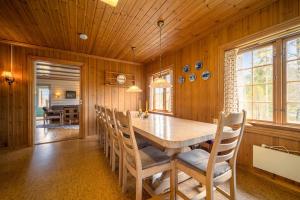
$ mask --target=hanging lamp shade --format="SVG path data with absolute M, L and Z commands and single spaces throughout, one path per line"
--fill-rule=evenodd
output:
M 154 88 L 171 88 L 172 86 L 167 80 L 161 77 L 157 77 L 159 78 L 155 78 L 153 82 L 149 85 L 149 87 Z
M 131 86 L 126 90 L 126 92 L 131 93 L 138 93 L 142 92 L 142 89 L 141 89 L 136 85 L 135 84 Z M 135 48 L 137 47 L 131 47 L 132 51 L 133 59 L 134 62 L 135 54 Z
M 135 85 L 133 85 L 129 87 L 126 91 L 126 92 L 133 93 L 138 93 L 142 92 L 142 88 L 141 90 L 138 86 Z
M 160 35 L 160 73 L 159 77 L 154 79 L 153 82 L 148 86 L 151 88 L 171 88 L 172 86 L 172 84 L 167 81 L 161 74 L 162 72 L 161 73 L 162 63 L 162 58 L 161 41 L 161 36 L 162 28 L 164 24 L 164 21 L 162 20 L 158 20 L 157 24 L 159 28 L 160 32 L 159 31 Z

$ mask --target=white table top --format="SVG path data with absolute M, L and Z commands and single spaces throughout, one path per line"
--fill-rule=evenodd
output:
M 134 131 L 138 133 L 149 140 L 154 142 L 166 148 L 181 148 L 200 143 L 214 138 L 217 129 L 217 125 L 213 124 L 190 120 L 182 119 L 174 117 L 150 113 L 148 118 L 144 119 L 138 118 L 136 112 L 131 112 Z

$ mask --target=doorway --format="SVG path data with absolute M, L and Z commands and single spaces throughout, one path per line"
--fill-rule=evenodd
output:
M 34 130 L 33 139 L 34 144 L 40 144 L 80 138 L 81 96 L 81 67 L 69 64 L 63 64 L 40 60 L 34 62 L 34 85 L 35 87 L 33 120 L 34 118 Z

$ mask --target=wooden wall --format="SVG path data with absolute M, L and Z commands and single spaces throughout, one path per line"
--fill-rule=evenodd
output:
M 95 117 L 94 106 L 96 103 L 111 107 L 117 108 L 121 110 L 133 110 L 137 109 L 139 98 L 143 98 L 143 94 L 131 94 L 125 92 L 125 88 L 112 86 L 104 85 L 104 70 L 135 74 L 136 82 L 140 87 L 144 87 L 143 78 L 143 66 L 116 61 L 107 60 L 99 58 L 86 56 L 58 50 L 51 49 L 31 48 L 13 46 L 13 73 L 16 78 L 16 82 L 9 88 L 5 81 L 1 79 L 0 86 L 0 145 L 4 144 L 13 147 L 27 146 L 29 144 L 28 133 L 28 117 L 29 110 L 28 105 L 29 93 L 30 69 L 28 57 L 33 56 L 64 60 L 83 63 L 85 70 L 84 76 L 86 92 L 84 95 L 87 102 L 84 102 L 86 113 L 87 122 L 85 135 L 91 135 L 95 134 Z M 10 45 L 0 43 L 0 73 L 4 70 L 10 70 Z
M 249 15 L 234 21 L 229 21 L 225 24 L 213 30 L 203 37 L 181 48 L 168 53 L 163 58 L 163 67 L 173 66 L 174 74 L 174 89 L 175 87 L 174 110 L 175 116 L 190 119 L 208 122 L 213 122 L 213 119 L 218 117 L 218 113 L 223 109 L 223 103 L 220 99 L 220 94 L 222 98 L 223 89 L 219 86 L 223 84 L 223 79 L 218 77 L 220 71 L 223 64 L 219 62 L 219 57 L 218 52 L 221 46 L 222 46 L 250 35 L 257 33 L 263 30 L 295 18 L 299 18 L 300 14 L 300 0 L 279 0 Z M 241 147 L 239 159 L 239 164 L 252 168 L 252 145 L 265 143 L 269 145 L 283 145 L 294 150 L 300 150 L 300 142 L 299 131 L 293 130 L 283 131 L 276 129 L 269 128 L 265 129 L 255 128 L 248 128 Z M 212 74 L 211 80 L 203 81 L 200 77 L 201 72 L 197 72 L 193 69 L 191 70 L 197 74 L 197 79 L 194 83 L 187 80 L 181 86 L 178 82 L 178 77 L 185 74 L 182 71 L 182 67 L 188 63 L 193 67 L 196 60 L 202 60 L 204 63 L 204 70 L 209 70 Z M 158 60 L 146 63 L 145 74 L 146 78 L 153 73 L 159 71 L 159 65 Z M 148 90 L 147 96 L 150 94 Z

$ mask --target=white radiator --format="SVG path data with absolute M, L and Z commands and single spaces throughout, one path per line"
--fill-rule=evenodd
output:
M 279 151 L 259 146 L 253 145 L 253 166 L 255 167 L 272 173 L 278 175 L 295 181 L 300 182 L 300 156 Z

